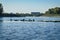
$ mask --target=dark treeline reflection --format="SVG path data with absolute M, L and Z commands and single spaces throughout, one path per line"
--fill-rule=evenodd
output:
M 3 21 L 1 16 L 0 19 L 0 39 L 2 35 L 2 29 Z
M 3 21 L 3 17 L 0 17 L 0 28 L 2 25 Z

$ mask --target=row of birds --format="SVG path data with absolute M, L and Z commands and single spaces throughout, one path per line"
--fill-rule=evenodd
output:
M 23 19 L 20 20 L 16 19 L 15 20 L 11 19 L 9 20 L 12 21 L 36 21 L 34 19 L 30 20 L 32 19 L 27 20 Z

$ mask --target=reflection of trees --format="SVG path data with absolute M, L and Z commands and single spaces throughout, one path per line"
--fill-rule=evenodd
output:
M 0 22 L 3 22 L 3 17 L 0 17 Z
M 2 27 L 3 21 L 1 16 L 0 19 L 0 37 L 2 33 Z

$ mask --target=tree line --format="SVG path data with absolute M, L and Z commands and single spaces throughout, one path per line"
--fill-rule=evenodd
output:
M 1 3 L 0 4 L 0 13 L 1 15 L 3 11 L 3 7 Z
M 49 10 L 44 13 L 46 14 L 60 14 L 60 7 L 54 7 L 56 8 L 47 9 Z
M 23 17 L 28 16 L 40 16 L 49 14 L 53 15 L 51 14 L 60 14 L 60 7 L 58 7 L 47 9 L 49 10 L 44 13 L 45 14 L 42 13 L 38 15 L 28 14 L 30 13 L 23 14 L 15 13 L 17 14 L 9 13 L 3 13 L 3 7 L 1 3 L 0 4 L 0 17 L 16 17 L 14 16 L 18 17 L 22 17 L 23 15 Z

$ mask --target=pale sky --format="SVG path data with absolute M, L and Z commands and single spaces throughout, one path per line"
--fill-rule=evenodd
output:
M 11 13 L 11 12 L 16 13 L 24 13 L 37 12 L 42 12 L 43 13 L 49 9 L 49 8 L 60 7 L 60 0 L 0 0 L 0 3 L 2 3 L 4 10 L 4 12 Z

